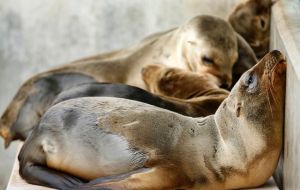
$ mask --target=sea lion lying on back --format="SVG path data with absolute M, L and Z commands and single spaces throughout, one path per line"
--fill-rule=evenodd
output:
M 228 20 L 236 32 L 237 32 L 248 42 L 258 58 L 262 58 L 269 50 L 270 32 L 270 17 L 271 9 L 272 5 L 277 1 L 275 0 L 242 0 L 233 10 L 230 15 Z
M 40 117 L 51 104 L 57 94 L 67 89 L 86 82 L 99 82 L 122 83 L 131 85 L 142 88 L 146 88 L 141 76 L 141 69 L 145 66 L 150 64 L 157 63 L 179 68 L 197 73 L 210 73 L 218 79 L 220 84 L 224 84 L 230 87 L 233 65 L 233 70 L 234 76 L 239 75 L 256 62 L 256 58 L 250 47 L 232 28 L 227 22 L 221 19 L 210 16 L 197 16 L 178 28 L 152 35 L 133 47 L 80 60 L 34 76 L 23 84 L 10 104 L 5 111 L 0 120 L 0 134 L 5 140 L 6 148 L 12 140 L 21 139 L 25 139 L 28 133 L 40 119 Z M 23 111 L 28 113 L 25 118 L 20 118 Z
M 282 55 L 279 51 L 272 51 L 255 66 L 244 74 L 218 109 L 215 115 L 202 118 L 191 118 L 149 105 L 126 99 L 96 97 L 80 98 L 70 100 L 59 103 L 49 109 L 26 141 L 19 154 L 20 168 L 20 174 L 29 183 L 61 189 L 69 189 L 128 190 L 137 189 L 141 190 L 180 189 L 239 189 L 259 186 L 269 178 L 276 166 L 282 145 L 282 132 L 284 112 L 285 77 L 286 65 Z M 87 183 L 83 183 L 88 180 L 93 180 Z

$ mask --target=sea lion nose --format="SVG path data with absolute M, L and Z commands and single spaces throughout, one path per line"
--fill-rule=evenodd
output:
M 228 89 L 229 87 L 229 85 L 225 83 L 223 83 L 223 85 L 222 83 L 220 87 L 224 89 Z
M 222 82 L 220 87 L 225 89 L 229 89 L 230 86 L 231 88 L 232 81 L 232 77 L 227 76 L 229 75 L 224 75 L 223 78 Z
M 274 50 L 270 52 L 270 55 L 274 61 L 273 60 L 273 64 L 276 64 L 281 63 L 286 61 L 284 60 L 286 60 L 284 55 L 279 51 L 278 50 Z
M 274 50 L 270 52 L 271 56 L 275 57 L 277 59 L 283 58 L 283 54 L 279 51 L 278 50 Z

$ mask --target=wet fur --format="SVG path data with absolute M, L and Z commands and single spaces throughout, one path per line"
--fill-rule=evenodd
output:
M 259 186 L 269 178 L 276 166 L 282 145 L 285 80 L 285 62 L 281 53 L 277 51 L 273 51 L 254 67 L 245 73 L 234 87 L 229 95 L 220 106 L 215 114 L 202 118 L 191 118 L 153 106 L 130 100 L 118 98 L 101 98 L 93 97 L 73 99 L 56 104 L 47 111 L 22 148 L 19 155 L 21 176 L 30 183 L 62 189 L 91 189 L 130 190 L 137 189 L 141 190 L 178 189 L 239 189 Z M 255 75 L 257 80 L 255 88 L 250 88 L 247 82 L 250 75 Z M 236 109 L 240 109 L 240 114 L 236 115 Z M 45 175 L 36 175 L 42 171 Z M 86 179 L 92 181 L 85 183 Z M 68 121 L 70 117 L 75 119 Z

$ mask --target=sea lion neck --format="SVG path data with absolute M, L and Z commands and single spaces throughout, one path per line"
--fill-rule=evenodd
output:
M 265 151 L 265 149 L 268 143 L 264 133 L 263 132 L 264 127 L 269 129 L 272 124 L 260 124 L 248 122 L 245 118 L 237 116 L 236 109 L 237 104 L 229 104 L 233 102 L 230 97 L 225 99 L 216 112 L 217 113 L 213 116 L 217 131 L 218 130 L 223 143 L 222 143 L 225 148 L 228 147 L 236 153 L 239 154 L 241 160 L 245 159 L 249 161 L 255 158 L 259 154 Z M 227 154 L 222 156 L 228 156 Z

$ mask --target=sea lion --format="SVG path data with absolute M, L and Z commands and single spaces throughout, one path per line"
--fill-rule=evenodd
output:
M 181 69 L 168 67 L 163 65 L 153 64 L 147 66 L 143 68 L 142 72 L 142 76 L 145 83 L 147 87 L 148 91 L 159 95 L 163 95 L 183 99 L 189 99 L 202 96 L 206 93 L 213 90 L 220 89 L 218 79 L 214 76 L 208 73 L 203 73 L 199 74 L 192 72 L 186 71 Z
M 60 90 L 59 84 L 57 84 L 57 89 L 52 88 L 52 91 L 45 92 L 48 97 L 45 107 L 49 107 L 62 101 L 70 99 L 82 97 L 103 96 L 124 98 L 139 101 L 153 105 L 179 113 L 184 115 L 196 117 L 209 115 L 214 113 L 223 100 L 227 97 L 228 91 L 225 90 L 218 87 L 217 83 L 213 85 L 213 81 L 202 81 L 202 75 L 198 75 L 192 72 L 176 69 L 172 72 L 179 78 L 181 83 L 189 83 L 191 78 L 202 83 L 198 83 L 190 84 L 188 89 L 182 86 L 181 91 L 185 93 L 193 93 L 193 96 L 189 95 L 189 100 L 183 100 L 175 97 L 170 94 L 160 94 L 160 96 L 151 93 L 137 87 L 128 85 L 115 83 L 115 84 L 91 82 L 87 79 L 86 83 L 78 84 L 74 81 L 73 85 L 65 86 L 61 93 L 57 94 Z M 37 125 L 43 112 L 40 102 L 36 101 L 36 100 L 45 94 L 39 94 L 40 96 L 33 99 L 28 99 L 27 101 L 20 111 L 16 121 L 12 128 L 13 131 L 19 131 L 14 135 L 20 140 L 25 140 L 28 135 L 32 130 L 33 127 Z M 65 75 L 53 75 L 46 80 L 38 82 L 38 85 L 48 85 L 49 82 L 53 83 L 57 83 L 57 77 L 62 77 Z M 207 83 L 211 84 L 211 86 L 206 86 L 205 91 L 201 86 Z M 184 78 L 179 76 L 184 74 Z M 15 128 L 19 128 L 21 130 L 15 130 Z M 176 80 L 175 75 L 172 79 Z
M 286 64 L 282 54 L 275 50 L 268 54 L 256 65 L 244 74 L 218 109 L 216 114 L 201 118 L 191 118 L 146 104 L 130 100 L 118 98 L 90 97 L 73 99 L 59 103 L 49 109 L 43 116 L 39 124 L 26 140 L 19 154 L 20 168 L 20 174 L 29 183 L 62 189 L 130 190 L 135 189 L 143 190 L 178 189 L 239 189 L 259 186 L 265 182 L 272 174 L 276 166 L 282 145 Z
M 218 87 L 216 88 L 206 88 L 205 92 L 202 88 L 197 88 L 199 85 L 195 83 L 194 89 L 190 84 L 188 89 L 181 87 L 182 91 L 187 92 L 192 89 L 194 93 L 194 96 L 192 96 L 188 99 L 174 98 L 174 96 L 168 96 L 165 94 L 161 94 L 157 95 L 136 87 L 128 85 L 123 84 L 95 83 L 88 83 L 86 84 L 82 84 L 69 89 L 57 95 L 55 99 L 52 104 L 53 105 L 57 104 L 57 103 L 71 99 L 83 97 L 115 97 L 128 99 L 138 101 L 149 104 L 172 111 L 188 116 L 195 117 L 205 116 L 209 115 L 214 114 L 218 107 L 224 99 L 228 96 L 229 92 L 228 91 Z M 190 77 L 186 77 L 192 72 L 187 72 L 185 78 L 188 82 Z M 36 121 L 37 126 L 38 121 Z
M 258 58 L 262 58 L 269 50 L 270 32 L 270 17 L 271 9 L 272 5 L 277 1 L 273 0 L 244 0 L 235 7 L 229 16 L 228 20 L 236 32 L 237 32 L 248 42 Z
M 79 60 L 74 62 L 40 74 L 34 76 L 24 83 L 6 109 L 0 120 L 0 134 L 5 140 L 6 147 L 14 140 L 27 137 L 26 131 L 30 130 L 35 126 L 25 123 L 17 124 L 16 122 L 24 107 L 32 107 L 33 111 L 29 110 L 39 120 L 40 117 L 51 104 L 55 96 L 70 85 L 63 84 L 66 78 L 72 78 L 77 75 L 84 80 L 80 82 L 85 83 L 87 78 L 92 81 L 100 82 L 121 83 L 127 84 L 142 88 L 146 88 L 141 76 L 141 68 L 149 64 L 157 63 L 180 68 L 194 72 L 199 73 L 205 72 L 210 73 L 218 78 L 221 84 L 225 84 L 230 85 L 233 65 L 234 65 L 234 73 L 236 68 L 244 67 L 244 65 L 255 65 L 256 58 L 250 47 L 232 28 L 226 21 L 215 17 L 202 15 L 194 18 L 180 27 L 156 34 L 148 37 L 135 46 L 117 51 Z M 47 85 L 37 85 L 43 81 L 48 81 L 47 78 L 55 78 L 55 83 L 47 82 Z M 58 75 L 63 75 L 63 78 L 55 77 Z M 28 117 L 28 122 L 32 119 Z M 239 53 L 244 56 L 238 56 Z M 80 83 L 77 79 L 77 84 Z

